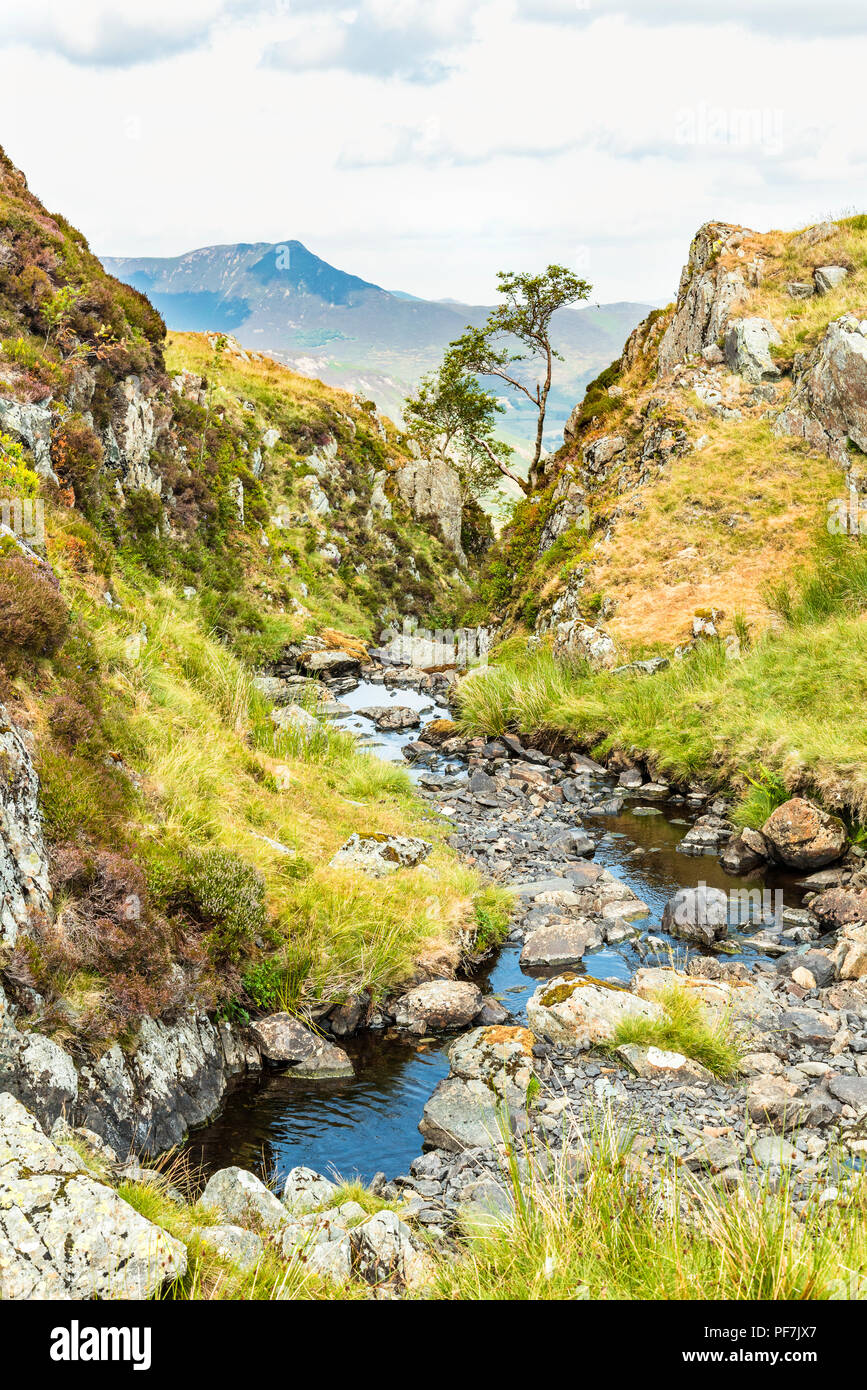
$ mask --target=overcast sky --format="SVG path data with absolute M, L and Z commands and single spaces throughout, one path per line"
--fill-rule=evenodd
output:
M 785 229 L 864 206 L 867 159 L 862 77 L 867 67 L 867 6 L 863 0 L 631 0 L 355 0 L 27 0 L 0 0 L 0 140 L 45 203 L 81 228 L 99 254 L 168 255 L 219 242 L 300 240 L 328 261 L 378 283 L 424 296 L 490 302 L 498 269 L 536 269 L 556 260 L 579 269 L 594 285 L 594 299 L 663 302 L 672 296 L 691 235 L 709 217 Z

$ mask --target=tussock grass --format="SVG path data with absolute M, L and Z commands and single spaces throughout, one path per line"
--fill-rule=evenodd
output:
M 670 984 L 654 997 L 665 1011 L 665 1018 L 656 1020 L 637 1017 L 623 1019 L 617 1026 L 611 1048 L 634 1044 L 674 1051 L 700 1063 L 718 1077 L 728 1079 L 737 1075 L 744 1048 L 728 1015 L 724 1014 L 716 1021 L 711 1020 L 701 1002 L 680 984 Z
M 848 1203 L 812 1206 L 800 1217 L 792 1209 L 789 1177 L 784 1175 L 776 1192 L 767 1186 L 730 1192 L 704 1183 L 700 1189 L 673 1166 L 664 1169 L 661 1189 L 653 1190 L 642 1162 L 629 1153 L 630 1141 L 609 1120 L 586 1137 L 570 1133 L 562 1151 L 546 1162 L 511 1163 L 505 1175 L 513 1200 L 513 1213 L 470 1225 L 464 1252 L 455 1260 L 440 1263 L 434 1298 L 485 1300 L 717 1300 L 824 1299 L 836 1296 L 867 1269 L 867 1194 L 862 1183 Z M 586 1175 L 583 1186 L 577 1187 L 566 1156 L 570 1147 L 584 1148 Z

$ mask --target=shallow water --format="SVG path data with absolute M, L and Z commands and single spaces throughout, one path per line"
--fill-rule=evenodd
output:
M 281 1176 L 298 1164 L 368 1181 L 380 1170 L 390 1178 L 404 1172 L 423 1144 L 417 1127 L 425 1104 L 436 1085 L 448 1072 L 447 1039 L 416 1042 L 370 1035 L 344 1043 L 356 1063 L 356 1077 L 352 1081 L 320 1083 L 294 1081 L 286 1073 L 239 1081 L 227 1095 L 219 1118 L 190 1138 L 191 1157 L 209 1172 L 235 1163 L 269 1177 Z M 738 879 L 725 874 L 714 856 L 689 857 L 675 851 L 690 824 L 682 802 L 653 803 L 661 814 L 635 815 L 634 808 L 649 804 L 638 795 L 628 800 L 621 814 L 597 822 L 604 832 L 594 859 L 628 884 L 649 907 L 650 914 L 636 923 L 641 943 L 650 934 L 663 942 L 657 949 L 623 943 L 588 954 L 579 970 L 593 977 L 627 983 L 639 966 L 676 963 L 683 957 L 684 945 L 661 933 L 659 924 L 665 903 L 679 887 L 704 884 L 725 889 L 766 887 L 783 889 L 786 906 L 799 906 L 801 893 L 790 876 Z M 488 969 L 478 972 L 476 983 L 499 997 L 518 1023 L 524 1020 L 527 999 L 539 982 L 519 967 L 520 943 L 507 943 Z M 432 705 L 429 698 L 409 689 L 389 694 L 383 686 L 364 684 L 341 698 L 355 709 L 390 703 L 419 708 Z M 752 926 L 732 926 L 728 938 L 739 948 L 725 959 L 755 960 L 757 952 L 748 944 Z M 376 735 L 378 756 L 404 761 L 400 750 L 410 735 L 405 732 Z M 357 715 L 341 719 L 341 725 L 369 731 L 371 724 Z M 448 711 L 434 705 L 427 718 L 449 717 Z

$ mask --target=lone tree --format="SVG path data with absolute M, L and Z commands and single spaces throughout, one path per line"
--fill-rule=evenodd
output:
M 461 360 L 451 348 L 446 352 L 441 368 L 423 378 L 415 394 L 407 398 L 404 411 L 410 433 L 428 453 L 437 451 L 453 463 L 460 478 L 464 496 L 478 498 L 491 488 L 500 475 L 510 478 L 525 494 L 530 490 L 528 484 L 509 467 L 512 451 L 505 442 L 497 440 L 494 435 L 496 415 L 505 409 L 491 392 L 482 388 L 475 376 L 469 374 Z
M 588 298 L 592 286 L 565 267 L 554 264 L 538 275 L 498 272 L 499 292 L 504 301 L 494 308 L 482 328 L 470 328 L 447 349 L 466 373 L 500 378 L 515 392 L 525 397 L 537 410 L 536 434 L 529 470 L 529 486 L 531 490 L 538 484 L 547 404 L 552 382 L 554 360 L 563 358 L 551 343 L 551 321 L 557 310 Z M 522 363 L 534 363 L 536 380 L 532 380 L 534 372 L 515 371 Z

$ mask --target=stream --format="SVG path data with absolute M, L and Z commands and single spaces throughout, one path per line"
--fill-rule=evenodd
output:
M 268 1179 L 282 1176 L 302 1163 L 320 1172 L 369 1182 L 377 1172 L 404 1173 L 423 1147 L 418 1125 L 426 1101 L 449 1069 L 447 1050 L 454 1037 L 417 1039 L 368 1033 L 339 1041 L 352 1057 L 357 1073 L 349 1082 L 307 1083 L 273 1071 L 237 1079 L 230 1087 L 218 1117 L 189 1138 L 189 1157 L 207 1173 L 233 1164 L 249 1169 Z M 771 872 L 760 879 L 737 878 L 723 872 L 714 855 L 687 856 L 676 849 L 695 817 L 678 798 L 652 804 L 656 813 L 636 814 L 634 809 L 651 805 L 638 791 L 619 813 L 596 823 L 602 832 L 593 860 L 629 885 L 650 909 L 633 941 L 588 952 L 578 970 L 595 978 L 627 984 L 641 964 L 680 964 L 685 945 L 660 931 L 663 905 L 679 888 L 703 884 L 724 889 L 784 888 L 787 905 L 798 905 L 802 893 L 791 875 Z M 338 718 L 339 725 L 362 735 L 366 745 L 382 759 L 406 763 L 401 749 L 416 731 L 379 732 L 357 710 L 392 704 L 424 711 L 423 720 L 451 717 L 450 711 L 418 691 L 363 682 L 338 698 L 353 711 Z M 520 966 L 521 941 L 508 941 L 473 979 L 487 993 L 495 995 L 518 1023 L 525 1022 L 526 1002 L 544 972 L 529 975 Z M 730 930 L 728 959 L 754 962 L 762 954 L 750 945 L 751 923 Z M 463 771 L 463 764 L 446 758 L 438 766 Z M 430 767 L 408 768 L 415 780 Z

